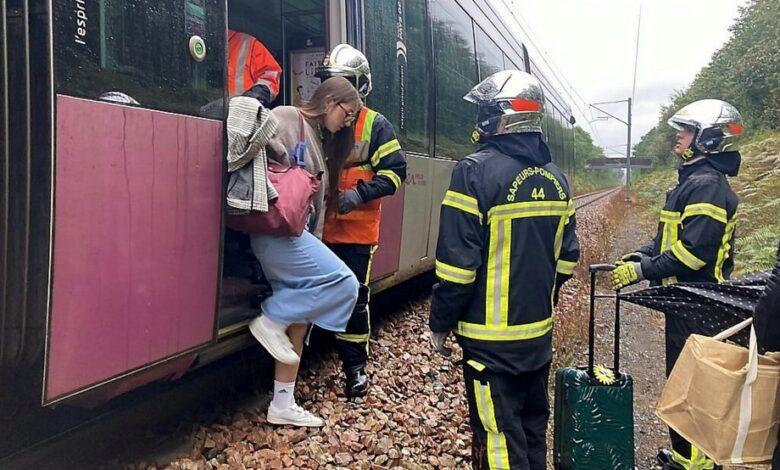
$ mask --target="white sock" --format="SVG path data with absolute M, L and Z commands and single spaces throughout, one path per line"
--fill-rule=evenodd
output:
M 271 403 L 275 408 L 280 410 L 289 408 L 294 402 L 294 392 L 295 382 L 282 382 L 274 380 L 274 395 Z
M 285 332 L 289 325 L 282 323 L 278 323 L 269 318 L 267 315 L 260 315 L 260 322 L 262 326 L 268 329 L 273 330 Z

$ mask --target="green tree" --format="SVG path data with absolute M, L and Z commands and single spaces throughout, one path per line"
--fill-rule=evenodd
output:
M 575 164 L 575 173 L 576 177 L 575 184 L 576 192 L 580 193 L 603 187 L 613 186 L 618 184 L 620 180 L 620 171 L 612 169 L 589 170 L 585 168 L 587 160 L 594 158 L 600 158 L 604 157 L 604 152 L 602 148 L 594 144 L 592 138 L 589 133 L 577 125 L 574 130 Z
M 730 39 L 721 49 L 714 53 L 711 62 L 699 72 L 690 86 L 684 91 L 675 93 L 671 98 L 671 104 L 661 108 L 659 123 L 645 135 L 635 149 L 635 154 L 656 158 L 659 165 L 669 165 L 677 161 L 671 153 L 675 140 L 674 131 L 665 123 L 675 111 L 694 101 L 707 98 L 723 99 L 735 105 L 742 113 L 747 134 L 752 134 L 769 129 L 780 129 L 780 40 L 780 21 L 777 16 L 780 11 L 780 0 L 753 0 L 740 10 L 740 16 L 731 28 L 732 34 Z

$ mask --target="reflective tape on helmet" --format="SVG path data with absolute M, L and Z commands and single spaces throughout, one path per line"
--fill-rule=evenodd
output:
M 541 112 L 541 104 L 538 102 L 530 100 L 513 99 L 509 101 L 514 111 L 522 112 L 527 111 L 537 112 Z

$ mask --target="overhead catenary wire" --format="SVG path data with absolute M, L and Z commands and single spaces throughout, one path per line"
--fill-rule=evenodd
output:
M 632 92 L 631 96 L 633 101 L 635 102 L 636 87 L 638 66 L 638 60 L 640 39 L 641 25 L 642 6 L 640 2 L 637 24 L 635 55 L 634 68 L 633 79 Z
M 597 145 L 603 147 L 601 144 L 602 140 L 596 127 L 590 123 L 595 119 L 588 106 L 587 101 L 583 99 L 581 95 L 560 70 L 551 58 L 548 59 L 546 52 L 534 42 L 533 38 L 535 33 L 528 23 L 521 19 L 514 9 L 515 0 L 501 0 L 499 3 L 505 8 L 513 19 L 518 28 L 523 32 L 524 37 L 534 50 L 563 90 L 580 113 L 585 119 L 585 123 L 592 133 Z M 584 109 L 588 110 L 587 114 Z

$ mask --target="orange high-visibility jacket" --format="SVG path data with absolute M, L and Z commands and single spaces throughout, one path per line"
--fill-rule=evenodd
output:
M 332 244 L 353 244 L 374 245 L 378 244 L 382 197 L 394 194 L 406 178 L 406 159 L 390 122 L 383 115 L 363 106 L 355 123 L 355 146 L 346 167 L 340 175 L 339 186 L 340 191 L 356 189 L 364 202 L 348 214 L 327 213 L 323 234 L 323 241 Z
M 264 85 L 270 88 L 272 101 L 278 95 L 282 70 L 280 66 L 264 45 L 251 35 L 233 30 L 228 30 L 228 90 L 230 96 L 240 95 L 257 85 Z

